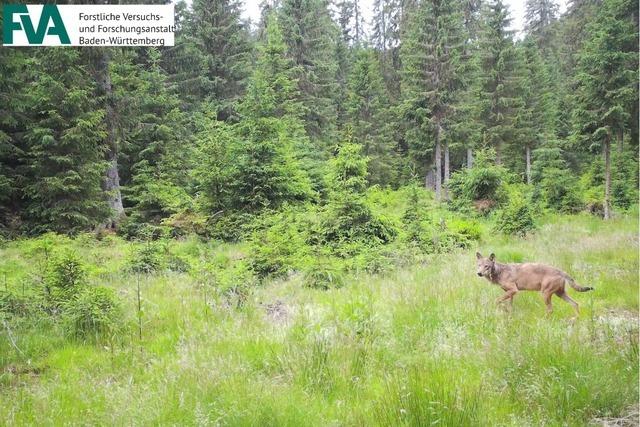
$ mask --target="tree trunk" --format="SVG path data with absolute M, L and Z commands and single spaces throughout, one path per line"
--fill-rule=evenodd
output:
M 527 144 L 526 149 L 526 180 L 528 185 L 532 184 L 531 183 L 531 148 Z
M 448 183 L 450 176 L 450 163 L 449 148 L 448 141 L 445 140 L 444 145 L 444 196 L 445 200 L 449 200 L 448 189 Z
M 105 115 L 105 122 L 107 130 L 107 138 L 105 142 L 107 147 L 106 154 L 107 160 L 109 164 L 103 183 L 103 190 L 105 191 L 109 206 L 112 210 L 112 214 L 105 226 L 113 229 L 124 215 L 124 211 L 121 194 L 118 167 L 118 159 L 116 129 L 116 113 L 113 104 L 112 89 L 109 68 L 110 59 L 107 49 L 98 49 L 97 54 L 96 79 L 102 96 L 104 97 Z
M 610 156 L 611 146 L 611 136 L 608 134 L 605 139 L 603 147 L 604 154 L 605 172 L 605 184 L 604 207 L 604 219 L 606 220 L 611 219 L 611 161 Z
M 617 149 L 618 153 L 622 154 L 623 150 L 624 130 L 622 129 L 620 129 L 617 134 Z
M 472 148 L 467 148 L 467 168 L 472 168 L 473 164 L 473 152 Z
M 432 190 L 435 190 L 435 174 L 433 161 L 430 165 L 429 163 L 427 170 L 425 178 L 425 188 Z
M 435 154 L 434 159 L 436 167 L 435 192 L 436 200 L 439 201 L 441 200 L 442 185 L 442 159 L 440 137 L 440 133 L 441 129 L 439 124 L 436 125 L 435 140 Z

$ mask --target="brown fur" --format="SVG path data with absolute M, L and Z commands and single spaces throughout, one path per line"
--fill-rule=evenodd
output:
M 574 307 L 576 318 L 579 314 L 579 306 L 566 292 L 565 285 L 568 284 L 578 292 L 584 292 L 594 289 L 590 287 L 584 287 L 579 285 L 568 275 L 559 269 L 543 264 L 536 263 L 502 264 L 495 261 L 495 256 L 493 252 L 488 258 L 484 258 L 481 254 L 476 252 L 478 276 L 484 277 L 491 282 L 498 285 L 505 291 L 504 295 L 497 300 L 498 304 L 508 300 L 511 307 L 514 295 L 519 291 L 524 290 L 540 291 L 547 308 L 547 313 L 551 315 L 553 308 L 550 300 L 554 294 Z

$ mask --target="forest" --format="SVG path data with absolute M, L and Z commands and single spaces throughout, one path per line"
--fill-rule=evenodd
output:
M 513 30 L 510 7 L 504 0 L 373 0 L 373 10 L 365 13 L 361 0 L 263 0 L 259 22 L 245 20 L 242 0 L 181 0 L 175 3 L 175 46 L 157 47 L 0 47 L 0 425 L 444 425 L 449 426 L 630 425 L 638 424 L 638 199 L 639 195 L 638 0 L 569 0 L 562 12 L 556 0 L 526 0 L 523 31 Z M 475 252 L 495 253 L 499 262 L 544 262 L 562 269 L 597 291 L 576 296 L 583 314 L 573 322 L 567 303 L 554 298 L 555 314 L 546 317 L 539 295 L 518 295 L 511 311 L 494 306 L 500 291 L 475 275 Z M 94 0 L 92 4 L 127 4 L 125 0 Z

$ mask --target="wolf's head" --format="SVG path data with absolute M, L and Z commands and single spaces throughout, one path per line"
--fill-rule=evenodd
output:
M 495 254 L 491 253 L 489 257 L 485 258 L 478 252 L 476 252 L 477 264 L 477 275 L 489 279 L 493 271 L 495 264 Z

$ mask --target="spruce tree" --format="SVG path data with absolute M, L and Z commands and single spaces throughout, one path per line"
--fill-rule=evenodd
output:
M 335 135 L 336 121 L 336 105 L 335 101 L 336 89 L 335 79 L 337 66 L 335 59 L 335 52 L 336 40 L 339 36 L 338 28 L 331 18 L 327 2 L 323 0 L 283 0 L 279 13 L 278 21 L 281 27 L 288 54 L 299 69 L 298 83 L 300 91 L 300 99 L 305 110 L 304 121 L 307 132 L 314 142 L 318 142 L 322 145 L 328 145 Z
M 354 141 L 363 147 L 363 154 L 369 158 L 369 172 L 368 179 L 370 184 L 388 185 L 394 183 L 397 172 L 397 161 L 394 150 L 393 143 L 388 131 L 388 105 L 384 90 L 384 85 L 379 64 L 374 51 L 370 49 L 363 49 L 358 53 L 349 82 L 348 107 L 348 114 L 351 131 Z
M 175 5 L 175 20 L 176 24 L 175 45 L 164 47 L 162 51 L 162 67 L 167 75 L 167 82 L 172 93 L 178 96 L 181 101 L 181 109 L 188 111 L 197 111 L 202 108 L 202 103 L 211 96 L 214 91 L 214 86 L 208 75 L 208 57 L 206 52 L 201 49 L 201 44 L 195 34 L 194 14 L 185 1 L 181 0 Z
M 238 150 L 238 175 L 232 180 L 231 187 L 237 197 L 237 207 L 252 210 L 268 207 L 276 207 L 287 201 L 303 200 L 311 196 L 311 182 L 307 173 L 303 168 L 300 155 L 308 150 L 308 142 L 300 119 L 304 114 L 298 99 L 299 90 L 295 81 L 296 68 L 286 56 L 286 47 L 278 20 L 275 14 L 268 19 L 265 40 L 260 48 L 256 68 L 249 82 L 248 95 L 239 110 L 243 113 L 243 122 L 237 126 L 240 140 Z
M 161 54 L 157 48 L 143 48 L 128 56 L 126 52 L 114 59 L 114 84 L 117 89 L 115 94 L 118 105 L 122 138 L 122 156 L 120 164 L 125 206 L 130 216 L 130 221 L 158 223 L 163 219 L 184 208 L 189 201 L 185 190 L 189 183 L 185 181 L 183 172 L 190 149 L 185 116 L 180 110 L 180 100 L 176 95 L 170 92 L 166 74 L 161 67 Z
M 551 26 L 555 23 L 558 17 L 559 7 L 555 0 L 526 0 L 525 7 L 525 31 L 530 35 L 543 42 L 548 38 Z
M 548 68 L 542 58 L 534 37 L 528 36 L 521 44 L 519 53 L 523 59 L 523 63 L 521 69 L 519 97 L 521 101 L 517 116 L 517 144 L 513 147 L 512 158 L 522 158 L 522 145 L 524 145 L 525 169 L 526 182 L 531 185 L 531 169 L 532 153 L 536 148 L 547 141 L 554 140 L 556 136 L 555 127 L 556 118 L 558 113 L 555 94 L 551 92 L 553 86 Z
M 25 205 L 24 212 L 26 231 L 30 233 L 53 231 L 66 233 L 91 229 L 106 220 L 111 215 L 101 185 L 105 171 L 109 166 L 104 160 L 106 130 L 103 122 L 105 113 L 94 96 L 94 82 L 82 63 L 88 59 L 83 57 L 80 50 L 67 48 L 41 49 L 33 59 L 31 70 L 35 73 L 28 97 L 29 117 L 25 135 L 27 155 L 25 169 L 26 184 L 24 188 Z
M 247 26 L 241 19 L 241 3 L 237 0 L 194 0 L 192 5 L 193 13 L 190 19 L 190 26 L 197 46 L 204 56 L 206 66 L 205 75 L 208 81 L 209 92 L 205 95 L 205 101 L 218 113 L 219 120 L 227 120 L 233 116 L 233 105 L 241 98 L 250 68 L 250 60 L 251 48 Z
M 637 0 L 607 0 L 603 4 L 594 21 L 589 26 L 590 37 L 579 55 L 579 70 L 577 75 L 578 89 L 576 96 L 577 107 L 574 113 L 576 138 L 584 144 L 601 148 L 603 154 L 605 179 L 604 210 L 605 219 L 611 218 L 611 143 L 615 140 L 622 145 L 624 132 L 630 129 L 637 116 L 632 116 L 638 97 L 638 21 L 629 19 L 637 10 Z
M 26 112 L 27 104 L 24 77 L 27 71 L 27 57 L 21 49 L 15 49 L 6 48 L 0 50 L 0 111 L 0 234 L 5 230 L 10 231 L 11 222 L 18 217 L 21 209 L 19 185 L 21 178 L 19 174 L 24 158 L 24 141 L 21 137 L 24 133 L 24 127 L 27 122 Z
M 482 137 L 484 145 L 495 148 L 497 163 L 502 162 L 505 145 L 514 140 L 517 133 L 516 127 L 516 114 L 519 100 L 518 95 L 518 57 L 513 44 L 512 33 L 508 28 L 511 20 L 506 5 L 500 0 L 496 0 L 486 5 L 483 12 L 483 26 L 480 37 L 481 63 L 481 71 L 480 116 L 483 128 Z
M 407 91 L 404 109 L 408 117 L 415 122 L 422 134 L 414 135 L 414 137 L 428 136 L 434 143 L 429 147 L 416 141 L 418 150 L 432 151 L 434 160 L 428 161 L 426 177 L 428 182 L 432 166 L 435 170 L 434 187 L 437 199 L 441 199 L 442 187 L 442 146 L 444 142 L 446 158 L 451 137 L 447 134 L 453 114 L 452 106 L 459 92 L 464 85 L 462 60 L 464 39 L 463 21 L 459 2 L 433 0 L 419 3 L 413 11 L 406 38 L 402 46 L 404 70 Z
M 394 102 L 400 95 L 400 73 L 401 65 L 400 58 L 401 32 L 404 28 L 403 21 L 403 7 L 407 0 L 374 0 L 373 7 L 373 14 L 371 40 L 374 46 L 379 52 L 382 72 L 389 95 Z

